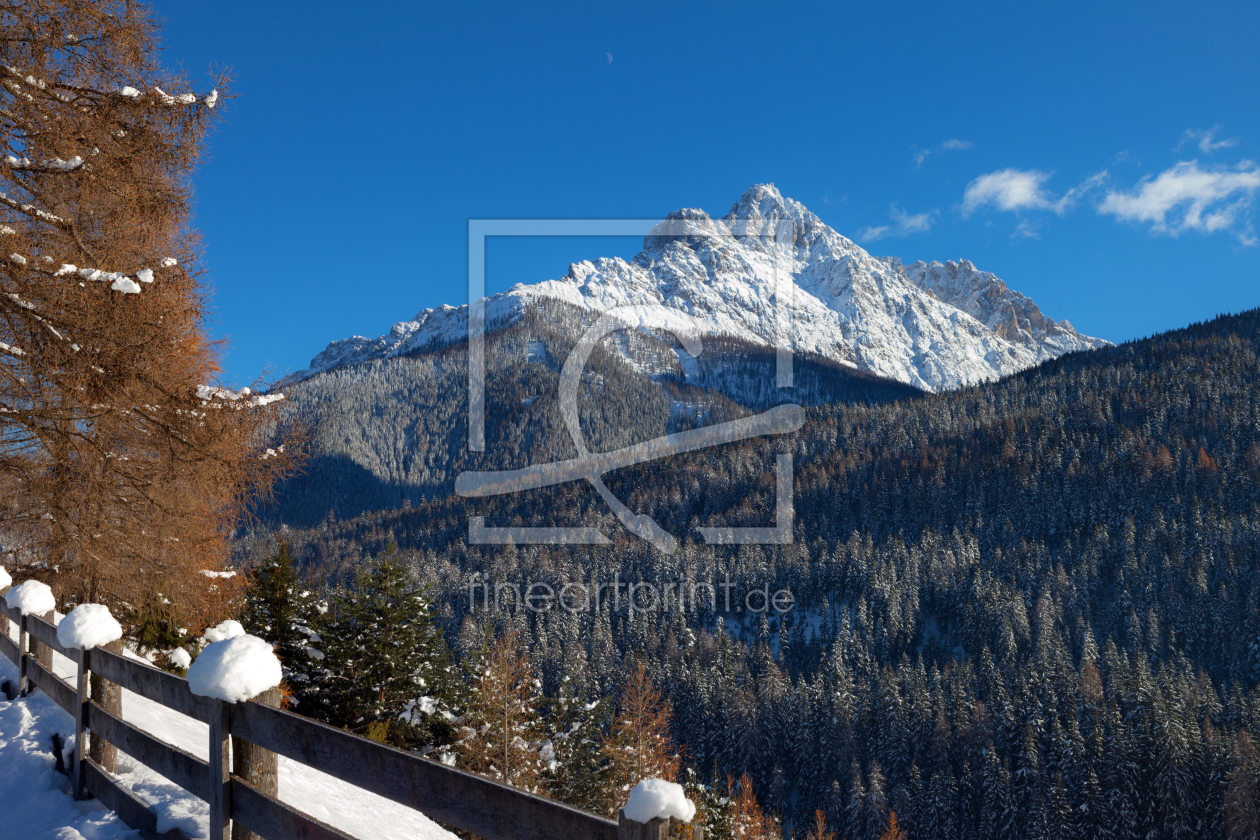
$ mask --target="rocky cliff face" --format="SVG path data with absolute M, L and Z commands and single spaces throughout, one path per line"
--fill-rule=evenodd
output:
M 693 208 L 672 213 L 670 235 L 648 235 L 642 252 L 630 261 L 614 258 L 572 264 L 564 277 L 520 286 L 488 300 L 487 323 L 511 321 L 543 299 L 565 303 L 589 315 L 623 306 L 636 326 L 647 332 L 666 333 L 684 315 L 709 335 L 731 337 L 766 346 L 784 346 L 931 391 L 960 387 L 1007 375 L 1065 353 L 1104 346 L 1108 342 L 1078 334 L 1069 322 L 1048 319 L 1031 300 L 967 261 L 903 264 L 898 258 L 877 258 L 827 226 L 800 203 L 782 196 L 773 185 L 758 185 L 748 190 L 721 220 Z M 466 334 L 467 308 L 446 306 L 424 311 L 374 341 L 359 336 L 330 344 L 296 380 L 339 367 L 459 342 Z

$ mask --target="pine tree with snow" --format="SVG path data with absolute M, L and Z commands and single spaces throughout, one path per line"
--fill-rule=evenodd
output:
M 249 633 L 270 642 L 283 667 L 286 681 L 299 697 L 305 693 L 304 686 L 310 679 L 311 663 L 324 654 L 317 648 L 320 638 L 311 627 L 318 612 L 315 595 L 303 586 L 297 574 L 288 540 L 281 534 L 275 553 L 264 561 L 248 578 L 245 607 L 242 624 Z
M 1247 732 L 1243 730 L 1239 732 L 1230 756 L 1230 768 L 1225 796 L 1225 816 L 1226 836 L 1231 840 L 1260 840 L 1260 749 L 1257 749 Z
M 952 772 L 948 768 L 941 772 L 934 774 L 926 788 L 927 805 L 921 809 L 920 830 L 923 836 L 930 837 L 934 840 L 955 840 L 958 836 L 957 811 L 957 788 Z
M 552 797 L 567 804 L 588 810 L 597 810 L 602 807 L 607 773 L 601 752 L 602 730 L 609 716 L 608 701 L 584 690 L 580 681 L 567 676 L 562 679 L 558 696 L 550 702 L 548 718 L 551 735 L 540 750 L 545 788 Z
M 847 827 L 846 836 L 859 840 L 871 840 L 867 837 L 865 820 L 866 808 L 866 790 L 859 765 L 854 760 L 851 770 L 851 781 L 848 797 L 845 808 L 845 820 Z
M 872 760 L 867 772 L 867 791 L 863 810 L 864 836 L 869 837 L 880 837 L 887 824 L 889 811 L 888 807 L 886 787 L 886 780 L 878 760 Z
M 703 784 L 694 768 L 688 767 L 683 770 L 682 785 L 686 795 L 696 806 L 696 813 L 691 824 L 703 827 L 705 840 L 732 840 L 730 820 L 730 800 L 716 780 L 710 785 Z
M 324 658 L 320 661 L 307 706 L 313 716 L 360 733 L 389 734 L 395 742 L 408 747 L 447 742 L 453 731 L 442 713 L 449 689 L 448 655 L 444 637 L 431 618 L 429 597 L 398 559 L 393 541 L 370 570 L 360 573 L 353 588 L 337 597 L 316 627 Z

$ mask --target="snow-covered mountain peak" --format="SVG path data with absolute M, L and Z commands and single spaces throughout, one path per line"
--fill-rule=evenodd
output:
M 787 220 L 798 222 L 808 217 L 817 218 L 801 204 L 789 198 L 785 198 L 772 183 L 755 185 L 748 190 L 734 203 L 724 219 L 728 221 L 743 220 L 759 220 L 776 221 Z
M 738 222 L 740 229 L 756 228 L 755 222 L 762 221 L 773 223 L 791 222 L 795 229 L 794 243 L 799 246 L 811 244 L 821 236 L 828 234 L 839 239 L 844 239 L 828 227 L 801 203 L 782 195 L 773 183 L 755 185 L 745 192 L 722 220 L 733 229 Z M 849 246 L 854 243 L 844 240 Z
M 1103 346 L 1108 342 L 1078 334 L 1068 322 L 1048 319 L 1031 300 L 967 260 L 905 264 L 896 257 L 877 258 L 829 227 L 800 203 L 784 196 L 770 183 L 749 188 L 721 220 L 693 207 L 669 213 L 666 226 L 645 237 L 644 250 L 632 260 L 605 258 L 571 264 L 565 276 L 529 285 L 520 285 L 487 301 L 487 324 L 514 318 L 523 308 L 544 301 L 561 302 L 592 315 L 616 307 L 633 307 L 639 329 L 665 332 L 674 319 L 661 316 L 659 307 L 682 311 L 711 335 L 723 335 L 766 346 L 786 345 L 928 390 L 955 388 L 1007 375 L 1063 353 Z M 296 380 L 333 368 L 461 340 L 467 331 L 465 307 L 425 310 L 374 341 L 359 336 L 330 344 Z M 756 222 L 774 223 L 773 235 Z M 790 236 L 783 235 L 782 222 L 791 222 Z

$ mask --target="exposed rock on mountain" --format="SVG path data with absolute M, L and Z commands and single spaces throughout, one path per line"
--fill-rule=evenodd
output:
M 488 322 L 508 322 L 544 298 L 593 314 L 615 307 L 632 307 L 632 319 L 644 332 L 666 332 L 677 319 L 661 313 L 660 306 L 686 314 L 711 336 L 727 336 L 763 346 L 785 346 L 934 392 L 1005 376 L 1068 352 L 1102 347 L 1108 342 L 1078 334 L 1069 322 L 1048 319 L 1031 300 L 967 261 L 903 264 L 897 257 L 877 258 L 827 226 L 800 203 L 784 197 L 771 185 L 758 185 L 747 191 L 723 219 L 712 219 L 703 210 L 689 209 L 670 213 L 671 235 L 648 235 L 642 252 L 630 261 L 612 257 L 572 264 L 564 277 L 514 288 L 487 301 Z M 442 306 L 395 325 L 390 333 L 373 341 L 359 336 L 330 344 L 295 381 L 338 367 L 444 345 L 464 339 L 467 319 L 466 307 Z

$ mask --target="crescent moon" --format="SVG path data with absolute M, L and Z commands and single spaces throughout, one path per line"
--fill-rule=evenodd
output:
M 613 60 L 613 56 L 609 53 L 606 52 L 607 60 L 609 64 L 611 64 Z

